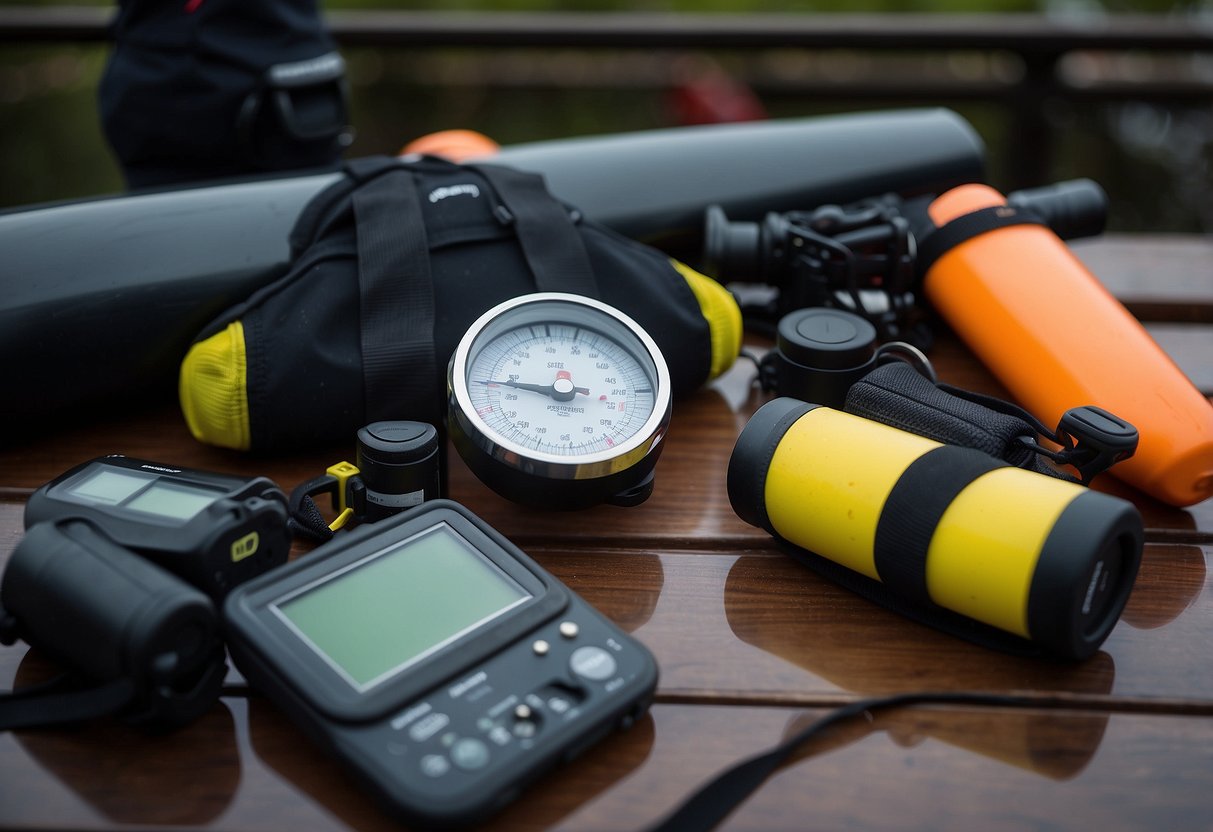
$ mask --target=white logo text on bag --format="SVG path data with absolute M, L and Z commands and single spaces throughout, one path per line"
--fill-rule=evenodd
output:
M 479 187 L 474 184 L 460 184 L 458 185 L 440 187 L 434 190 L 429 194 L 428 198 L 431 203 L 436 203 L 441 200 L 454 196 L 463 195 L 468 195 L 478 199 L 480 192 Z

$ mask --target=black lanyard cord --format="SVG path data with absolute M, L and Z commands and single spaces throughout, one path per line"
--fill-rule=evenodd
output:
M 132 702 L 136 693 L 133 681 L 124 677 L 93 687 L 61 689 L 64 677 L 59 677 L 47 684 L 0 694 L 0 730 L 7 730 L 68 724 L 117 713 Z
M 831 726 L 868 712 L 922 704 L 963 704 L 993 706 L 1021 706 L 1041 703 L 1037 700 L 1017 695 L 970 692 L 916 692 L 857 701 L 834 710 L 768 751 L 732 766 L 701 787 L 672 813 L 656 825 L 649 828 L 648 832 L 682 832 L 712 829 L 761 786 L 763 782 L 791 757 L 802 744 Z

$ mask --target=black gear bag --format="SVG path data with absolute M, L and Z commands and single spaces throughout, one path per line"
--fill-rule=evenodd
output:
M 493 165 L 460 165 L 430 157 L 360 159 L 346 164 L 347 176 L 314 197 L 291 233 L 292 265 L 286 274 L 221 316 L 199 335 L 182 364 L 179 395 L 190 430 L 200 441 L 243 450 L 281 450 L 347 441 L 360 426 L 377 420 L 404 419 L 440 423 L 444 414 L 446 365 L 461 336 L 480 313 L 509 298 L 537 291 L 569 292 L 597 298 L 627 313 L 652 335 L 668 362 L 674 394 L 690 392 L 730 366 L 740 350 L 741 316 L 732 296 L 720 285 L 656 251 L 586 219 L 548 194 L 541 177 Z

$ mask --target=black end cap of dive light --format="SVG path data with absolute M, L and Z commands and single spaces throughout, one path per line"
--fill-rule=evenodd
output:
M 791 426 L 804 415 L 820 406 L 788 397 L 781 397 L 768 402 L 753 415 L 739 436 L 731 456 L 726 479 L 729 498 L 735 513 L 745 522 L 774 534 L 767 514 L 765 500 L 765 483 L 770 464 L 776 449 Z
M 1053 654 L 1072 659 L 1086 659 L 1095 653 L 1118 621 L 1132 590 L 1140 563 L 1144 539 L 1143 522 L 1136 508 L 1127 501 L 1095 491 L 1085 491 L 1073 500 L 1060 514 L 1042 548 L 1029 593 L 1027 619 L 1030 638 Z

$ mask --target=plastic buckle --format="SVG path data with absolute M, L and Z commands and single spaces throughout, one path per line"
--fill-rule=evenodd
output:
M 1063 414 L 1057 429 L 1057 439 L 1063 446 L 1063 461 L 1076 468 L 1083 483 L 1087 484 L 1098 474 L 1106 470 L 1116 463 L 1132 456 L 1136 451 L 1139 439 L 1138 430 L 1132 424 L 1100 408 L 1093 406 L 1083 406 L 1070 409 Z
M 347 96 L 344 84 L 345 64 L 340 54 L 334 52 L 311 59 L 274 65 L 266 70 L 265 81 L 284 127 L 293 138 L 304 141 L 336 138 L 346 131 L 348 125 Z M 316 112 L 304 113 L 297 105 L 294 92 L 310 88 L 318 91 L 327 89 L 331 96 L 330 104 Z
M 348 91 L 345 79 L 345 62 L 339 53 L 332 52 L 314 58 L 272 65 L 266 69 L 260 81 L 242 102 L 236 121 L 236 130 L 242 145 L 253 147 L 258 121 L 264 108 L 271 107 L 276 114 L 282 128 L 290 138 L 296 141 L 336 140 L 347 147 L 352 141 L 349 119 Z
M 349 503 L 356 502 L 361 494 L 354 486 L 361 486 L 361 480 L 355 478 L 359 471 L 352 463 L 342 462 L 329 467 L 323 475 L 301 484 L 292 491 L 288 503 L 288 511 L 293 530 L 302 532 L 312 538 L 323 541 L 330 539 L 333 533 L 343 527 L 356 513 L 356 508 Z M 321 494 L 328 494 L 334 507 L 338 512 L 338 517 L 330 524 L 326 524 L 315 505 L 314 498 Z

